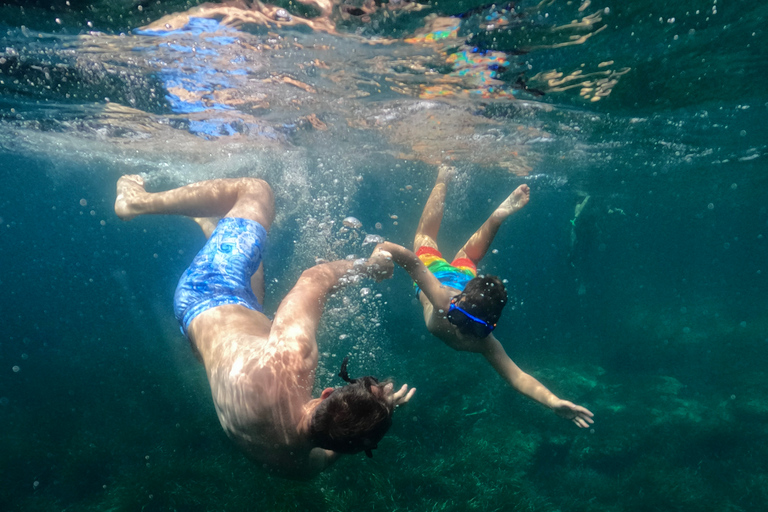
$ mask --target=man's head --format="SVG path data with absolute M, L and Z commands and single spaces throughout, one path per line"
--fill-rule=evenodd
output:
M 372 451 L 391 426 L 393 407 L 388 395 L 391 387 L 386 383 L 380 383 L 374 377 L 368 376 L 349 380 L 346 369 L 347 361 L 345 357 L 339 375 L 350 384 L 340 388 L 324 391 L 322 401 L 314 411 L 310 427 L 310 437 L 317 446 L 340 453 L 350 454 L 365 451 L 368 456 L 372 457 Z
M 488 335 L 498 321 L 507 302 L 507 293 L 504 285 L 498 277 L 490 275 L 477 276 L 468 282 L 462 293 L 454 299 L 453 304 L 458 307 L 459 313 L 449 314 L 449 321 L 458 327 L 460 331 L 466 334 L 473 334 L 479 337 L 483 337 Z M 489 327 L 484 336 L 476 329 L 478 321 L 487 323 Z

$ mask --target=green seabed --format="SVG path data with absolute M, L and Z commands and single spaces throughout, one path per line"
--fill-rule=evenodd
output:
M 87 418 L 102 415 L 119 404 L 92 405 L 81 425 L 56 440 L 35 435 L 10 439 L 3 460 L 25 462 L 6 480 L 14 483 L 40 481 L 34 492 L 14 503 L 14 510 L 46 511 L 75 506 L 79 510 L 374 510 L 586 510 L 742 510 L 746 494 L 754 504 L 766 499 L 762 462 L 765 445 L 749 441 L 764 437 L 768 405 L 760 392 L 764 379 L 763 370 L 737 371 L 729 367 L 728 350 L 736 343 L 749 344 L 759 330 L 739 327 L 706 334 L 694 342 L 684 336 L 659 343 L 668 351 L 689 349 L 696 342 L 698 354 L 716 350 L 697 372 L 707 384 L 693 380 L 696 375 L 674 377 L 660 372 L 614 372 L 593 364 L 574 364 L 562 356 L 541 354 L 533 374 L 563 396 L 573 397 L 599 411 L 594 429 L 582 433 L 511 392 L 500 380 L 484 371 L 484 363 L 448 353 L 435 344 L 422 347 L 426 357 L 407 357 L 400 367 L 399 378 L 419 383 L 419 400 L 398 412 L 398 420 L 372 460 L 348 456 L 311 482 L 293 482 L 269 476 L 242 457 L 223 435 L 210 408 L 203 372 L 191 372 L 181 377 L 173 370 L 154 370 L 133 404 L 123 396 L 119 406 L 131 420 L 108 429 L 103 417 L 98 428 L 89 431 Z M 32 432 L 58 432 L 56 418 L 40 416 Z M 160 394 L 178 401 L 172 414 L 145 405 L 160 400 Z M 570 337 L 569 344 L 588 346 L 590 337 Z M 195 365 L 178 347 L 182 364 Z M 25 468 L 47 468 L 49 473 L 31 473 Z M 672 330 L 681 332 L 688 322 L 678 322 Z M 130 377 L 122 374 L 110 387 Z M 664 360 L 664 349 L 660 348 L 657 360 Z M 447 371 L 435 372 L 435 364 Z

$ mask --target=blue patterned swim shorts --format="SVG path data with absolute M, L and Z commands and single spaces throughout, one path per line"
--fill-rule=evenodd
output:
M 190 322 L 197 316 L 208 309 L 227 304 L 237 304 L 256 311 L 262 311 L 262 306 L 258 301 L 251 288 L 250 279 L 259 267 L 267 240 L 267 232 L 258 222 L 248 219 L 227 217 L 221 219 L 208 241 L 182 276 L 177 286 L 174 299 L 174 313 L 186 337 Z

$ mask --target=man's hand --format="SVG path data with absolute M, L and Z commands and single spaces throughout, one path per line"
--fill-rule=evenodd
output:
M 394 265 L 391 253 L 382 249 L 381 248 L 381 244 L 374 249 L 372 254 L 368 259 L 366 263 L 367 269 L 367 274 L 378 282 L 392 277 L 394 270 Z
M 593 413 L 584 407 L 576 405 L 569 401 L 563 400 L 559 400 L 552 408 L 555 413 L 559 416 L 572 421 L 580 428 L 586 428 L 595 421 L 593 419 Z
M 416 388 L 412 388 L 409 390 L 407 384 L 404 384 L 398 391 L 393 393 L 392 391 L 394 387 L 392 383 L 387 383 L 384 390 L 388 397 L 388 401 L 395 407 L 407 403 L 415 393 Z

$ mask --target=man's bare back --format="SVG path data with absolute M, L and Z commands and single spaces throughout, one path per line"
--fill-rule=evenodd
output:
M 223 429 L 249 457 L 281 473 L 315 473 L 324 468 L 332 454 L 312 445 L 305 434 L 310 413 L 319 400 L 312 400 L 311 392 L 314 384 L 314 371 L 318 363 L 317 352 L 309 343 L 287 341 L 271 328 L 271 323 L 264 313 L 252 311 L 238 305 L 223 305 L 204 312 L 192 321 L 189 332 L 190 339 L 199 352 L 206 369 L 216 410 Z M 280 317 L 276 316 L 275 323 L 280 322 Z

